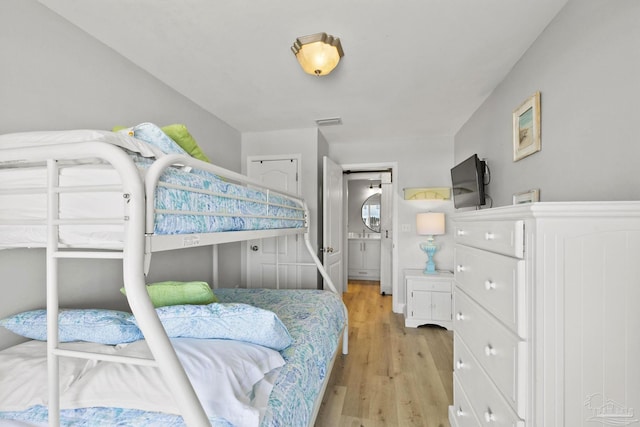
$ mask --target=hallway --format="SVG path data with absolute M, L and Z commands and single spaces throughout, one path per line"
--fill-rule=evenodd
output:
M 447 410 L 453 399 L 452 393 L 453 333 L 439 327 L 425 326 L 418 328 L 404 328 L 404 316 L 392 312 L 390 296 L 379 295 L 379 282 L 350 280 L 347 292 L 342 295 L 349 312 L 349 355 L 338 356 L 317 418 L 316 427 L 360 426 L 365 427 L 448 427 Z

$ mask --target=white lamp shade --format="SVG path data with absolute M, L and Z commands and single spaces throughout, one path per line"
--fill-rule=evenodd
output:
M 416 226 L 417 234 L 422 235 L 441 235 L 445 233 L 445 213 L 428 212 L 426 213 L 418 213 L 416 217 Z

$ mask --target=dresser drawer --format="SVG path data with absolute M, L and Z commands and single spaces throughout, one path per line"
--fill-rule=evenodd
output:
M 465 246 L 457 245 L 455 249 L 455 279 L 459 286 L 508 327 L 522 337 L 526 339 L 525 276 L 525 261 L 518 259 Z
M 453 382 L 454 404 L 449 407 L 449 420 L 452 427 L 478 427 L 480 424 L 476 417 L 472 407 L 463 389 L 458 380 L 457 376 L 454 374 Z
M 513 333 L 506 328 L 456 286 L 454 300 L 455 304 L 454 329 L 456 335 L 464 341 L 475 358 L 488 374 L 514 410 L 522 417 L 524 417 L 526 401 L 525 397 L 526 373 L 526 342 L 522 341 Z
M 461 388 L 472 407 L 480 425 L 489 427 L 498 426 L 523 427 L 524 422 L 513 410 L 483 370 L 464 343 L 459 337 L 454 336 L 454 376 L 458 381 Z
M 524 223 L 521 219 L 517 221 L 486 221 L 469 223 L 461 221 L 455 223 L 455 228 L 454 235 L 456 239 L 456 243 L 479 248 L 519 258 L 523 258 L 524 250 Z

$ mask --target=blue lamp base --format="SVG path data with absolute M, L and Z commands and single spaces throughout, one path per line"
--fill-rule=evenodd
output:
M 425 252 L 427 256 L 427 260 L 425 268 L 423 272 L 425 274 L 437 274 L 435 263 L 433 259 L 435 254 L 437 250 L 437 246 L 431 242 L 425 243 L 421 243 L 420 248 Z

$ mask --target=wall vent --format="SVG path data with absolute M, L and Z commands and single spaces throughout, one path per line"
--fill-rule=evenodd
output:
M 342 120 L 339 116 L 334 118 L 329 118 L 319 119 L 315 120 L 317 126 L 321 127 L 322 126 L 331 126 L 340 125 L 342 124 Z

